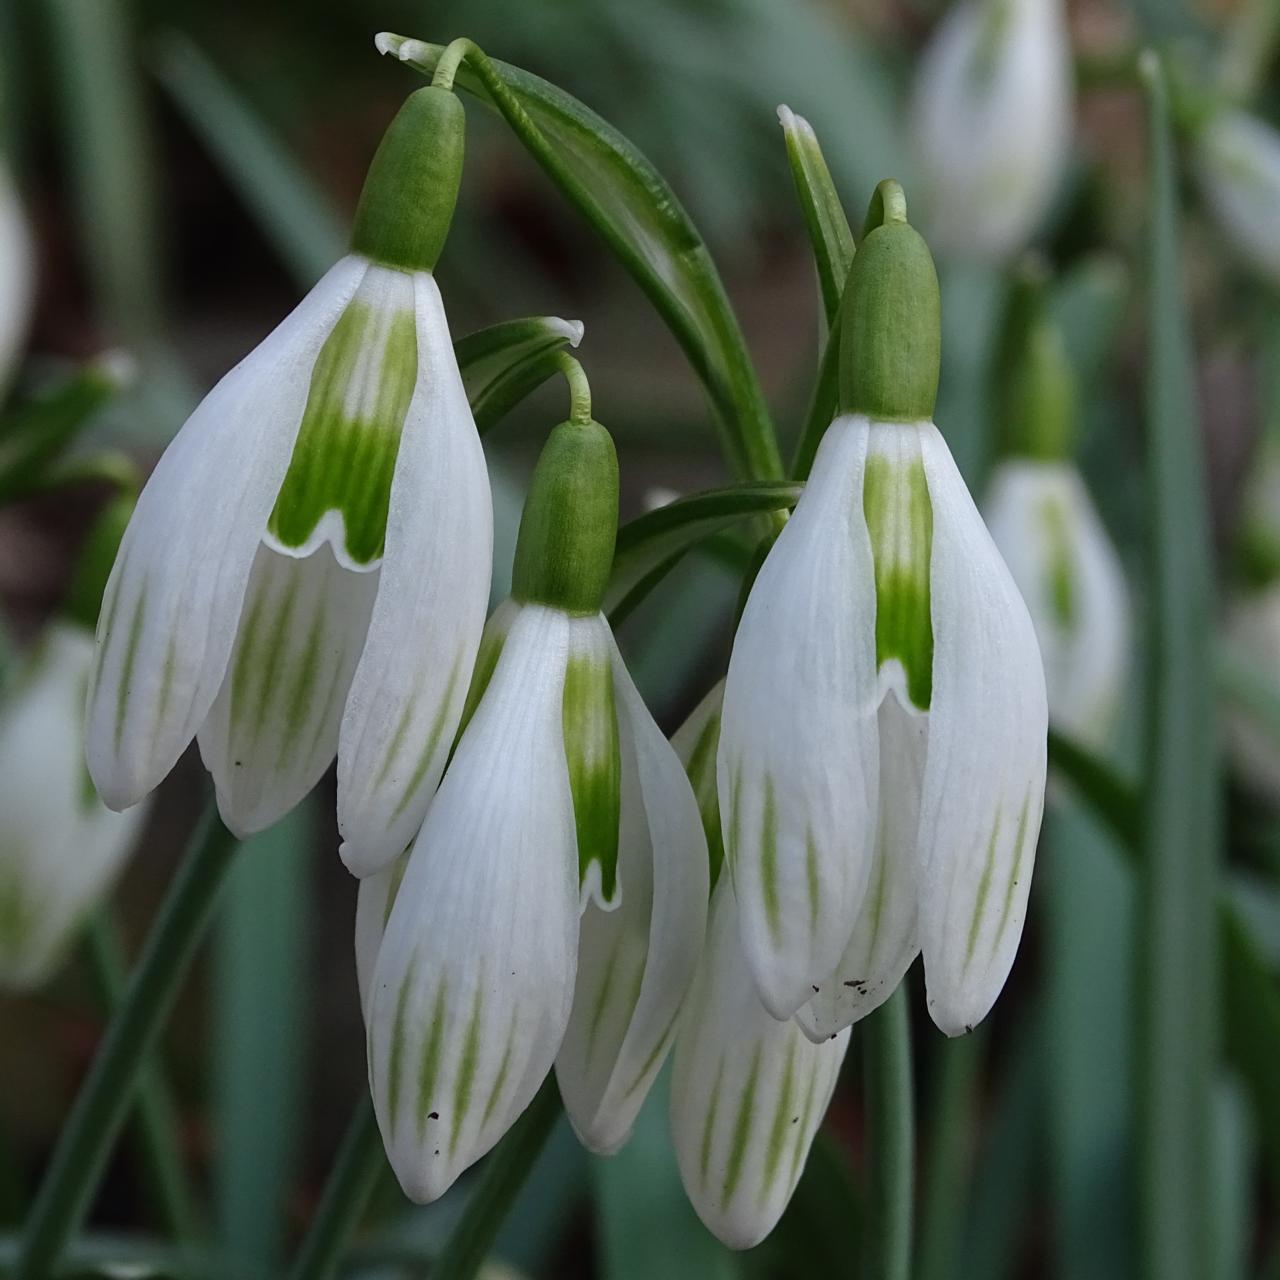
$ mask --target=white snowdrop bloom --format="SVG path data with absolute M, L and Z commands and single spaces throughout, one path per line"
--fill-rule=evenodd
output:
M 1114 721 L 1128 672 L 1130 649 L 1130 611 L 1127 587 L 1121 563 L 1075 466 L 1067 461 L 1017 457 L 1000 462 L 993 476 L 984 510 L 988 528 L 1027 604 L 1043 656 L 1050 720 L 1070 736 L 1095 747 L 1103 745 Z
M 24 989 L 50 978 L 87 915 L 106 893 L 135 844 L 147 811 L 142 805 L 120 815 L 104 807 L 85 772 L 83 753 L 84 697 L 94 653 L 92 632 L 76 623 L 61 621 L 52 624 L 0 703 L 0 911 L 0 986 Z
M 1069 42 L 1060 0 L 962 0 L 948 11 L 921 57 L 916 75 L 910 120 L 918 173 L 923 186 L 930 242 L 943 255 L 1003 259 L 1023 248 L 1046 213 L 1062 177 L 1070 147 L 1073 105 Z
M 684 1187 L 702 1221 L 725 1243 L 738 1249 L 753 1246 L 770 1233 L 791 1198 L 830 1098 L 849 1040 L 848 1029 L 819 1044 L 811 1043 L 795 1021 L 778 1021 L 764 1008 L 747 971 L 739 937 L 736 905 L 727 875 L 716 883 L 706 947 L 677 1035 L 671 1103 L 671 1131 Z M 672 739 L 693 786 L 710 846 L 713 877 L 720 871 L 722 850 L 716 778 L 716 761 L 724 686 L 717 683 Z
M 938 302 L 936 278 L 926 245 L 907 223 L 900 190 L 889 184 L 884 225 L 869 234 L 853 261 L 842 322 L 842 402 L 845 408 L 822 439 L 804 494 L 760 570 L 737 630 L 726 682 L 718 761 L 719 798 L 747 962 L 765 1006 L 779 1020 L 794 1016 L 819 1040 L 868 1012 L 892 992 L 918 948 L 924 953 L 930 1013 L 947 1034 L 960 1034 L 984 1018 L 1005 982 L 1021 935 L 1043 804 L 1047 722 L 1044 677 L 1031 619 L 931 417 L 937 380 Z
M 599 610 L 616 533 L 617 477 L 612 442 L 598 423 L 574 420 L 553 432 L 538 466 L 523 517 L 513 576 L 513 596 L 492 617 L 477 661 L 464 732 L 407 863 L 362 884 L 357 926 L 357 961 L 368 1025 L 371 1088 L 388 1156 L 408 1196 L 432 1201 L 498 1140 L 529 1103 L 554 1063 L 569 1118 L 583 1143 L 601 1152 L 622 1144 L 673 1039 L 675 1019 L 697 965 L 706 924 L 709 867 L 696 802 L 679 761 L 643 706 Z
M 1228 649 L 1265 671 L 1280 670 L 1280 581 L 1273 582 L 1242 595 L 1232 602 L 1226 618 L 1225 638 Z M 1243 780 L 1260 794 L 1274 798 L 1280 797 L 1280 751 L 1273 735 L 1252 716 L 1231 705 L 1224 717 L 1225 739 L 1231 761 Z
M 431 272 L 447 232 L 462 162 L 462 108 L 451 93 L 429 87 L 410 96 L 378 149 L 357 215 L 352 249 L 277 329 L 211 391 L 168 447 L 145 488 L 108 584 L 89 703 L 88 762 L 95 784 L 113 809 L 133 805 L 162 779 L 195 735 L 214 779 L 223 820 L 238 834 L 262 829 L 283 815 L 315 784 L 337 753 L 343 857 L 357 875 L 379 869 L 403 850 L 422 821 L 459 721 L 483 622 L 490 576 L 492 516 L 485 462 L 455 359 L 440 294 Z
M 30 320 L 35 284 L 35 254 L 27 220 L 7 165 L 0 158 L 0 400 L 7 392 L 21 355 Z
M 1236 251 L 1263 275 L 1280 284 L 1280 157 L 1280 131 L 1261 120 L 1238 110 L 1224 110 L 1213 116 L 1196 141 L 1196 171 L 1209 207 Z

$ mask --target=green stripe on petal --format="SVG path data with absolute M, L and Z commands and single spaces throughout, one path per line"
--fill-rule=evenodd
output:
M 757 1047 L 747 1079 L 743 1087 L 734 1124 L 733 1137 L 721 1191 L 722 1204 L 727 1205 L 737 1190 L 743 1168 L 755 1118 L 755 1098 L 759 1074 L 761 1050 Z
M 1056 496 L 1043 500 L 1039 513 L 1047 545 L 1048 597 L 1055 620 L 1064 630 L 1070 629 L 1077 618 L 1077 586 L 1072 558 L 1069 528 L 1070 514 Z
M 455 1082 L 454 1101 L 450 1141 L 450 1155 L 456 1154 L 462 1127 L 470 1108 L 479 1054 L 479 1041 L 483 1002 L 482 989 L 478 986 L 476 990 L 471 1017 L 466 1030 L 462 1053 Z
M 575 653 L 567 660 L 562 707 L 565 750 L 574 810 L 581 884 L 586 885 L 590 874 L 598 875 L 602 906 L 616 902 L 621 778 L 621 761 L 612 669 L 605 654 Z
M 355 298 L 349 303 L 320 352 L 313 370 L 308 398 L 290 463 L 268 523 L 268 532 L 282 549 L 298 551 L 311 548 L 330 512 L 340 517 L 344 554 L 353 566 L 374 565 L 383 554 L 387 513 L 400 437 L 417 378 L 418 357 L 411 277 L 372 267 Z
M 965 963 L 966 968 L 973 959 L 980 931 L 985 904 L 990 891 L 1001 822 L 1001 814 L 997 812 L 989 840 L 982 874 L 978 887 L 975 904 L 968 937 Z
M 798 1115 L 792 1116 L 795 1100 L 795 1061 L 798 1043 L 793 1038 L 789 1045 L 775 1113 L 769 1134 L 765 1157 L 762 1182 L 760 1190 L 762 1200 L 769 1194 L 780 1165 L 786 1136 L 792 1119 L 798 1119 Z
M 419 1135 L 424 1134 L 429 1121 L 438 1117 L 438 1109 L 434 1101 L 442 1061 L 446 1018 L 447 978 L 442 978 L 438 988 L 420 1066 L 417 1105 L 417 1124 Z
M 863 509 L 872 547 L 876 593 L 876 633 L 877 665 L 881 670 L 888 661 L 898 660 L 906 675 L 906 693 L 915 706 L 926 711 L 931 703 L 933 654 L 930 579 L 933 525 L 932 508 L 915 428 L 878 425 L 873 428 L 872 448 L 866 459 L 863 488 Z M 894 432 L 896 447 L 875 448 L 881 433 Z M 911 432 L 909 443 L 902 437 Z

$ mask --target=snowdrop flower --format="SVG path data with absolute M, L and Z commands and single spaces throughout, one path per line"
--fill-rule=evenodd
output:
M 1072 125 L 1072 98 L 1069 42 L 1060 0 L 962 0 L 948 12 L 920 59 L 910 122 L 929 216 L 930 239 L 940 254 L 1005 259 L 1025 245 L 1044 216 L 1060 182 L 1067 161 Z
M 833 1091 L 851 1034 L 848 1030 L 815 1045 L 794 1022 L 774 1019 L 761 1003 L 743 959 L 733 886 L 725 875 L 715 885 L 707 943 L 676 1040 L 671 1103 L 671 1131 L 684 1187 L 702 1221 L 721 1241 L 734 1248 L 750 1248 L 769 1234 L 789 1203 Z M 724 684 L 714 688 L 672 739 L 693 784 L 707 833 L 719 847 L 720 817 L 714 773 Z
M 708 887 L 707 854 L 695 801 L 679 761 L 640 701 L 600 610 L 616 534 L 617 470 L 612 442 L 575 395 L 575 418 L 554 430 L 538 464 L 518 539 L 511 599 L 499 607 L 486 630 L 468 703 L 466 728 L 407 862 L 362 885 L 356 945 L 368 1026 L 370 1082 L 385 1146 L 405 1193 L 417 1201 L 432 1201 L 499 1139 L 530 1101 L 554 1063 L 568 1114 L 581 1140 L 597 1152 L 622 1144 L 673 1039 L 675 1019 L 697 963 L 705 928 Z
M 92 627 L 112 551 L 128 516 L 114 503 L 104 515 L 77 576 L 65 616 L 52 622 L 0 703 L 0 984 L 8 988 L 30 988 L 50 978 L 89 912 L 103 898 L 133 847 L 148 810 L 141 804 L 120 815 L 102 805 L 86 773 L 83 754 L 84 698 L 94 654 Z M 105 539 L 112 543 L 102 555 L 94 543 Z
M 1211 118 L 1196 142 L 1196 170 L 1209 207 L 1233 246 L 1256 270 L 1274 282 L 1280 283 L 1280 148 L 1280 130 L 1239 110 L 1223 110 Z
M 1075 406 L 1075 380 L 1059 331 L 1042 307 L 1040 272 L 1034 268 L 1022 279 L 1009 309 L 999 375 L 1006 457 L 995 468 L 984 512 L 990 532 L 1028 606 L 1043 656 L 1050 718 L 1058 727 L 1086 744 L 1102 747 L 1111 728 L 1127 673 L 1129 653 L 1129 600 L 1122 567 L 1070 454 Z
M 939 304 L 936 275 L 925 243 L 906 222 L 901 189 L 882 183 L 884 223 L 868 235 L 853 261 L 842 313 L 841 411 L 821 442 L 804 494 L 760 570 L 737 631 L 726 682 L 718 764 L 719 798 L 746 959 L 765 1006 L 776 1019 L 798 1014 L 808 1033 L 820 1040 L 873 1009 L 893 991 L 915 954 L 923 949 L 930 1014 L 948 1035 L 968 1030 L 986 1015 L 1006 979 L 1021 934 L 1043 804 L 1047 718 L 1043 669 L 1028 612 L 931 418 L 937 382 Z
M 7 391 L 20 356 L 29 323 L 34 291 L 34 249 L 23 209 L 7 166 L 0 157 L 0 399 Z
M 352 249 L 278 328 L 210 392 L 166 451 L 142 494 L 107 589 L 89 705 L 87 762 L 99 793 L 116 810 L 134 804 L 160 781 L 196 734 L 227 825 L 240 834 L 262 829 L 290 810 L 338 755 L 339 818 L 345 862 L 356 874 L 372 873 L 400 853 L 420 824 L 457 727 L 483 623 L 490 575 L 492 520 L 487 473 L 432 270 L 449 228 L 462 164 L 463 108 L 449 91 L 432 87 L 412 94 L 382 140 L 357 211 Z

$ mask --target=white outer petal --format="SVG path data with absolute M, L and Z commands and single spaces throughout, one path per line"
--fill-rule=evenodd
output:
M 485 619 L 491 572 L 493 525 L 491 496 L 485 461 L 457 365 L 438 288 L 429 273 L 414 275 L 418 344 L 418 379 L 403 429 L 391 491 L 380 585 L 363 654 L 355 673 L 340 732 L 338 756 L 338 816 L 344 862 L 355 875 L 366 875 L 383 868 L 413 838 L 438 784 L 459 723 Z
M 390 916 L 375 968 L 369 1015 L 369 1064 L 374 1103 L 388 1156 L 406 1194 L 421 1203 L 445 1193 L 460 1173 L 493 1146 L 528 1104 L 552 1065 L 569 1017 L 575 975 L 579 900 L 574 820 L 563 747 L 561 704 L 570 619 L 553 610 L 527 605 L 515 620 L 487 692 L 462 740 L 416 842 Z
M 910 121 L 931 247 L 938 253 L 1003 258 L 1020 249 L 1035 230 L 1056 191 L 1067 160 L 1072 126 L 1072 96 L 1068 38 L 1059 0 L 967 0 L 950 8 L 924 51 L 916 72 Z M 1004 5 L 1006 26 L 983 77 L 981 56 L 995 5 Z
M 293 450 L 317 354 L 366 271 L 368 263 L 354 254 L 338 262 L 278 328 L 210 391 L 166 450 L 144 488 L 109 578 L 99 623 L 97 664 L 90 694 L 86 752 L 91 776 L 107 804 L 119 810 L 135 803 L 166 775 L 202 724 L 222 682 L 233 645 L 251 568 Z
M 1050 714 L 1055 724 L 1079 740 L 1097 747 L 1104 744 L 1117 710 L 1129 666 L 1130 619 L 1128 592 L 1121 564 L 1075 467 L 1068 463 L 1010 459 L 996 469 L 984 508 L 986 523 L 1028 607 L 1042 653 Z M 1054 576 L 1065 569 L 1072 593 L 1072 618 L 1068 624 L 1055 606 Z M 1055 563 L 1058 555 L 1066 557 L 1062 566 Z
M 876 709 L 879 700 L 874 633 L 875 600 L 870 541 L 861 507 L 868 427 L 866 418 L 848 417 L 836 420 L 823 438 L 804 494 L 761 569 L 739 624 L 726 679 L 718 763 L 718 784 L 726 853 L 738 899 L 747 961 L 766 1006 L 778 1018 L 790 1017 L 836 966 L 867 886 L 876 816 L 878 773 Z M 776 874 L 771 877 L 765 851 L 766 776 L 771 778 L 776 830 Z
M 1012 965 L 1023 926 L 1043 806 L 1046 766 L 1047 710 L 1043 668 L 1027 608 L 979 515 L 939 432 L 926 425 L 922 451 L 933 512 L 931 586 L 934 645 L 933 684 L 921 814 L 920 928 L 930 1014 L 947 1035 L 963 1034 L 983 1019 L 998 995 Z
M 0 706 L 0 916 L 0 985 L 16 988 L 32 987 L 50 977 L 85 916 L 105 894 L 134 845 L 148 808 L 141 805 L 122 815 L 105 808 L 88 785 L 82 752 L 84 695 L 93 658 L 93 639 L 86 630 L 57 622 L 51 626 Z M 16 915 L 27 915 L 28 927 L 22 936 L 9 931 Z
M 794 1021 L 776 1021 L 762 1006 L 743 965 L 732 885 L 722 878 L 714 894 L 704 959 L 680 1022 L 674 1057 L 671 1104 L 672 1137 L 684 1188 L 703 1223 L 724 1243 L 736 1249 L 752 1247 L 767 1236 L 786 1208 L 803 1169 L 811 1143 L 825 1113 L 849 1040 L 849 1030 L 817 1046 L 808 1040 Z
M 590 902 L 581 920 L 577 990 L 570 1020 L 555 1066 L 560 1090 L 574 1130 L 589 1149 L 607 1155 L 624 1144 L 674 1037 L 676 1017 L 695 973 L 705 934 L 709 888 L 708 855 L 697 804 L 681 762 L 649 714 L 610 636 L 622 766 L 619 866 L 620 905 L 609 912 Z
M 1215 216 L 1240 253 L 1272 281 L 1280 283 L 1280 145 L 1280 132 L 1261 120 L 1239 111 L 1222 111 L 1210 121 L 1196 144 L 1196 169 L 1207 200 Z
M 821 990 L 796 1014 L 796 1023 L 818 1044 L 871 1013 L 893 994 L 919 951 L 917 918 L 920 802 L 928 738 L 928 715 L 903 706 L 896 691 L 888 692 L 879 709 L 880 749 L 880 801 L 875 856 L 866 897 L 846 949 L 834 973 L 820 985 Z
M 23 207 L 6 164 L 0 159 L 0 400 L 6 394 L 21 356 L 30 320 L 35 282 L 35 252 Z
M 220 815 L 230 830 L 241 836 L 262 830 L 291 810 L 314 787 L 335 757 L 342 709 L 363 642 L 377 586 L 377 572 L 357 573 L 341 566 L 327 541 L 303 560 L 261 545 L 250 578 L 235 647 L 221 689 L 198 736 L 202 759 L 214 778 Z
M 1280 584 L 1273 584 L 1261 591 L 1247 595 L 1233 602 L 1227 616 L 1225 631 L 1227 645 L 1268 672 L 1280 669 Z M 1236 707 L 1229 706 L 1224 717 L 1225 740 L 1232 762 L 1248 785 L 1263 795 L 1280 799 L 1280 749 L 1273 734 L 1259 726 L 1253 717 Z

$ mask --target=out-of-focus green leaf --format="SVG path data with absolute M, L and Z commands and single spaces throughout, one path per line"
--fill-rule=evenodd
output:
M 1213 1246 L 1213 1261 L 1208 1280 L 1236 1280 L 1249 1274 L 1252 1243 L 1252 1170 L 1253 1144 L 1247 1102 L 1237 1082 L 1228 1076 L 1216 1081 L 1212 1102 L 1211 1183 L 1213 1195 L 1208 1214 Z
M 230 874 L 216 932 L 213 1025 L 213 1112 L 216 1141 L 213 1178 L 219 1246 L 231 1274 L 280 1275 L 288 1199 L 297 1161 L 305 1067 L 303 1052 L 308 987 L 305 958 L 310 917 L 309 864 L 314 819 L 312 804 L 304 803 L 274 826 L 250 839 Z
M 597 230 L 652 301 L 677 338 L 709 394 L 720 429 L 722 446 L 736 474 L 743 479 L 778 479 L 783 470 L 767 408 L 735 316 L 704 242 L 666 181 L 623 135 L 564 91 L 516 67 L 490 59 L 474 48 L 458 71 L 456 84 L 498 110 L 521 142 L 567 198 Z M 443 47 L 383 32 L 377 46 L 424 73 L 433 73 Z
M 504 322 L 479 330 L 455 342 L 454 349 L 476 424 L 482 434 L 553 374 L 558 367 L 556 356 L 566 345 L 577 348 L 583 333 L 582 323 L 550 316 L 539 316 Z
M 1106 761 L 1070 737 L 1051 729 L 1048 740 L 1050 763 L 1064 775 L 1117 837 L 1129 847 L 1136 848 L 1141 836 L 1140 817 L 1134 784 L 1122 776 Z
M 1077 802 L 1056 805 L 1048 813 L 1040 858 L 1038 908 L 1045 923 L 1046 1090 L 1048 1110 L 1052 1256 L 1054 1280 L 1126 1280 L 1133 1275 L 1132 1135 L 1133 979 L 1136 907 L 1133 876 L 1108 834 Z
M 655 585 L 654 573 L 661 574 L 675 565 L 693 546 L 745 518 L 794 507 L 804 486 L 789 482 L 764 482 L 710 491 L 677 500 L 626 523 L 619 530 L 611 579 L 606 595 L 604 610 L 620 620 L 638 603 L 637 594 Z
M 133 377 L 132 365 L 125 356 L 113 355 L 95 360 L 56 382 L 0 420 L 0 503 L 12 502 L 39 489 L 49 467 L 90 423 L 96 415 Z
M 668 1131 L 669 1072 L 664 1070 L 641 1111 L 630 1140 L 615 1156 L 590 1162 L 596 1209 L 598 1250 L 601 1280 L 731 1280 L 740 1274 L 736 1256 L 717 1241 L 699 1221 L 683 1190 Z
M 1167 93 L 1159 59 L 1148 51 L 1139 61 L 1149 112 L 1151 225 L 1148 239 L 1146 415 L 1149 593 L 1149 672 L 1142 813 L 1140 1009 L 1141 1027 L 1137 1068 L 1140 1251 L 1141 1272 L 1155 1280 L 1201 1280 L 1210 1272 L 1210 1244 L 1203 1209 L 1208 1200 L 1210 1100 L 1216 1052 L 1215 878 L 1220 854 L 1211 641 L 1213 615 L 1210 540 L 1185 293 L 1181 282 L 1176 179 Z
M 1049 310 L 1062 335 L 1072 367 L 1081 387 L 1089 388 L 1106 373 L 1108 365 L 1115 357 L 1116 339 L 1129 299 L 1130 276 L 1121 261 L 1108 255 L 1099 254 L 1088 258 L 1066 271 L 1054 284 L 1048 300 Z
M 808 121 L 783 105 L 778 111 L 793 179 L 813 251 L 825 317 L 829 328 L 834 323 L 855 249 L 854 237 L 815 133 Z
M 1270 673 L 1261 669 L 1246 656 L 1227 647 L 1222 647 L 1217 651 L 1215 672 L 1218 688 L 1230 703 L 1280 743 L 1280 683 Z
M 302 289 L 310 288 L 346 251 L 348 239 L 344 222 L 329 200 L 249 102 L 192 40 L 178 31 L 168 31 L 160 38 L 153 62 L 156 75 L 179 108 L 191 129 L 199 136 Z

